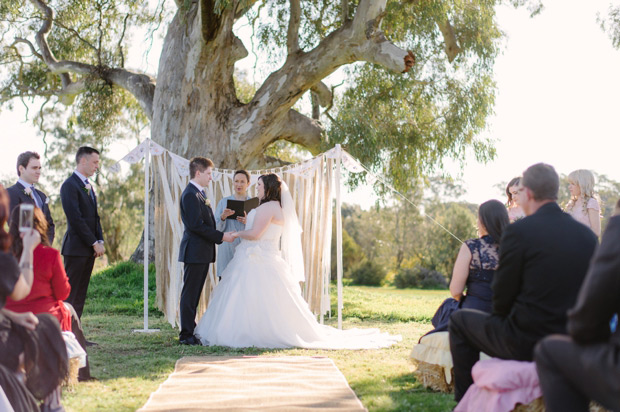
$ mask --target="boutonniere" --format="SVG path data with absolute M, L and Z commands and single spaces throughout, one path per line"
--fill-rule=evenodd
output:
M 32 189 L 30 187 L 26 187 L 23 191 L 23 193 L 32 198 Z
M 90 184 L 86 184 L 82 189 L 84 190 L 86 194 L 90 194 L 91 189 L 91 185 Z
M 210 200 L 202 195 L 203 194 L 199 192 L 198 194 L 197 192 L 197 197 L 203 202 L 204 202 L 205 205 L 210 207 Z

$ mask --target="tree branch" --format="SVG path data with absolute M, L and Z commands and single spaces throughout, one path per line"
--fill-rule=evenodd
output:
M 59 21 L 55 19 L 54 22 L 55 25 L 74 34 L 77 38 L 79 40 L 85 44 L 90 48 L 96 52 L 97 52 L 97 48 L 85 39 L 80 36 L 80 35 L 75 29 L 67 27 L 64 25 Z
M 320 152 L 324 129 L 319 122 L 304 115 L 293 109 L 290 109 L 287 114 L 286 119 L 283 125 L 281 133 L 277 138 L 286 140 L 300 145 L 306 148 L 314 155 L 320 154 Z
M 103 21 L 103 12 L 101 9 L 101 5 L 97 3 L 96 2 L 99 14 L 98 25 L 98 30 L 99 34 L 98 41 L 98 45 L 96 53 L 97 53 L 97 62 L 99 66 L 102 66 L 102 60 L 101 56 L 102 44 L 104 34 L 102 29 Z
M 120 64 L 121 67 L 124 67 L 124 55 L 122 47 L 122 42 L 126 33 L 127 25 L 128 20 L 130 16 L 131 15 L 127 14 L 126 15 L 123 21 L 123 29 L 120 37 L 118 43 L 118 47 L 121 61 Z
M 260 154 L 250 160 L 244 167 L 251 170 L 254 169 L 268 169 L 281 167 L 289 165 L 291 163 L 274 157 L 273 156 L 263 155 Z
M 129 91 L 138 101 L 148 118 L 152 119 L 153 108 L 152 107 L 155 88 L 155 79 L 145 74 L 136 73 L 126 69 L 118 68 L 113 69 L 67 60 L 58 61 L 50 49 L 47 40 L 47 36 L 51 30 L 54 17 L 53 10 L 46 5 L 42 0 L 30 0 L 44 15 L 43 24 L 35 37 L 39 48 L 41 52 L 39 56 L 48 67 L 52 73 L 60 75 L 62 80 L 62 89 L 55 92 L 56 95 L 65 96 L 60 98 L 61 102 L 72 102 L 75 95 L 85 90 L 85 84 L 82 80 L 73 86 L 69 73 L 74 73 L 97 78 L 110 82 Z M 31 49 L 35 48 L 30 44 Z
M 342 16 L 341 14 L 343 24 L 347 21 L 349 20 L 349 5 L 348 0 L 341 0 L 341 10 Z
M 235 17 L 234 15 L 235 20 L 238 19 L 247 13 L 254 5 L 258 0 L 242 0 L 238 2 L 237 7 L 235 11 Z
M 36 50 L 34 46 L 29 40 L 21 38 L 15 38 L 14 42 L 13 43 L 10 47 L 16 48 L 14 46 L 18 43 L 23 43 L 27 45 L 30 49 L 32 54 L 38 58 L 42 60 L 42 56 Z
M 299 49 L 299 28 L 301 20 L 301 9 L 300 0 L 290 0 L 290 13 L 287 36 L 287 51 L 289 55 L 296 53 Z
M 459 45 L 455 35 L 454 30 L 447 16 L 443 16 L 442 18 L 438 17 L 435 18 L 436 23 L 444 39 L 445 47 L 445 51 L 448 59 L 451 63 L 462 50 Z M 420 4 L 420 0 L 410 0 L 407 2 L 416 6 Z
M 455 35 L 454 30 L 447 17 L 441 21 L 437 21 L 436 23 L 442 34 L 444 39 L 445 47 L 445 51 L 448 58 L 449 62 L 452 62 L 461 51 L 461 49 L 459 45 Z
M 323 82 L 321 81 L 311 87 L 311 91 L 317 96 L 318 102 L 321 107 L 328 107 L 332 103 L 333 99 L 333 95 L 331 89 Z
M 320 120 L 320 109 L 319 98 L 316 92 L 315 92 L 311 90 L 310 93 L 311 104 L 312 110 L 312 119 L 319 120 Z
M 49 66 L 58 62 L 49 47 L 47 40 L 47 36 L 51 30 L 54 18 L 54 11 L 46 5 L 42 0 L 30 0 L 36 8 L 42 12 L 43 16 L 43 23 L 35 37 L 38 46 L 41 51 L 43 61 Z M 60 75 L 63 87 L 66 87 L 70 85 L 71 81 L 70 77 L 68 73 L 64 73 Z
M 153 99 L 155 91 L 156 83 L 155 79 L 148 75 L 142 73 L 138 73 L 125 69 L 116 68 L 108 71 L 109 75 L 102 78 L 105 80 L 109 80 L 113 83 L 129 91 L 138 101 L 140 105 L 145 112 L 146 116 L 151 120 L 153 115 Z
M 326 37 L 311 51 L 289 55 L 283 66 L 267 78 L 248 105 L 239 109 L 245 111 L 245 120 L 236 125 L 231 131 L 231 139 L 238 140 L 242 145 L 269 144 L 270 142 L 256 142 L 255 138 L 264 135 L 277 135 L 273 119 L 277 122 L 282 121 L 297 125 L 301 123 L 290 115 L 290 109 L 305 92 L 314 87 L 320 92 L 322 88 L 319 83 L 324 78 L 335 71 L 340 66 L 358 61 L 367 61 L 382 65 L 389 70 L 399 73 L 408 71 L 416 61 L 413 54 L 390 43 L 379 29 L 384 12 L 386 0 L 361 0 L 353 20 L 347 22 Z M 308 144 L 312 151 L 317 147 L 321 137 L 320 126 L 306 122 L 306 126 L 310 127 L 310 131 L 306 132 L 300 127 L 291 128 L 289 139 L 295 139 L 294 134 L 299 133 L 300 144 Z M 273 129 L 267 134 L 267 129 Z
M 389 42 L 378 28 L 383 13 L 386 0 L 361 0 L 353 22 L 348 22 L 322 40 L 317 47 L 308 52 L 288 58 L 284 65 L 268 77 L 255 95 L 251 103 L 268 114 L 281 109 L 283 114 L 309 89 L 315 86 L 324 78 L 335 71 L 340 66 L 361 60 L 379 64 L 396 73 L 407 71 L 414 63 L 413 55 Z

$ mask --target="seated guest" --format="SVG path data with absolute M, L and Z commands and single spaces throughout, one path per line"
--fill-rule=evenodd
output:
M 509 219 L 511 223 L 517 220 L 521 219 L 525 217 L 525 213 L 521 207 L 518 203 L 518 197 L 517 195 L 521 177 L 514 177 L 508 184 L 505 190 L 507 197 L 507 201 L 506 206 L 508 213 Z
M 61 260 L 59 251 L 49 246 L 47 234 L 47 223 L 45 217 L 39 208 L 35 208 L 33 216 L 33 229 L 40 234 L 41 242 L 35 249 L 33 253 L 33 264 L 34 276 L 31 291 L 27 297 L 18 301 L 7 299 L 5 308 L 17 312 L 49 313 L 57 318 L 63 331 L 71 331 L 71 316 L 70 312 L 63 303 L 70 293 L 70 285 Z M 21 258 L 23 247 L 23 243 L 19 233 L 19 208 L 15 208 L 11 215 L 11 223 L 9 227 L 9 233 L 12 237 L 12 252 L 17 259 Z
M 72 332 L 82 348 L 86 351 L 86 341 L 81 326 L 80 320 L 72 306 L 63 300 L 68 298 L 71 288 L 58 250 L 50 247 L 47 236 L 48 231 L 45 217 L 40 209 L 35 207 L 33 217 L 33 229 L 40 234 L 41 243 L 35 249 L 33 253 L 33 263 L 34 277 L 31 291 L 27 297 L 18 301 L 7 299 L 5 308 L 18 313 L 31 312 L 35 314 L 44 313 L 49 313 L 58 319 L 62 331 Z M 12 213 L 9 228 L 9 233 L 12 237 L 12 244 L 11 249 L 17 260 L 22 256 L 23 244 L 19 234 L 19 208 L 15 208 Z M 86 359 L 86 367 L 80 368 L 78 380 L 82 381 L 91 380 L 89 364 Z
M 536 346 L 535 359 L 546 408 L 550 412 L 588 411 L 589 402 L 593 400 L 614 411 L 620 410 L 620 335 L 618 328 L 612 335 L 609 326 L 610 319 L 616 314 L 620 312 L 620 216 L 614 216 L 609 221 L 600 246 L 595 255 L 583 285 L 579 293 L 575 307 L 568 312 L 568 336 L 556 335 L 545 338 Z
M 36 400 L 44 400 L 45 410 L 62 410 L 60 403 L 60 385 L 67 373 L 68 363 L 66 349 L 57 320 L 49 314 L 42 314 L 35 317 L 31 312 L 17 313 L 4 308 L 7 297 L 17 301 L 24 298 L 30 293 L 33 282 L 33 251 L 40 241 L 39 233 L 33 230 L 25 234 L 22 240 L 23 250 L 19 265 L 13 255 L 9 251 L 11 238 L 4 228 L 9 216 L 9 201 L 7 191 L 0 184 L 0 371 L 0 384 L 13 409 L 21 411 L 40 411 Z M 25 371 L 25 377 L 22 376 L 21 370 Z
M 574 304 L 588 267 L 589 262 L 597 243 L 597 238 L 591 230 L 562 211 L 556 202 L 559 188 L 559 178 L 553 167 L 540 163 L 528 168 L 523 174 L 518 194 L 519 202 L 527 217 L 506 227 L 500 243 L 500 260 L 492 285 L 492 314 L 472 309 L 464 309 L 454 312 L 450 318 L 449 329 L 450 347 L 454 365 L 455 387 L 455 399 L 459 402 L 472 383 L 472 367 L 478 361 L 480 352 L 502 359 L 532 361 L 534 345 L 547 335 L 566 332 L 566 312 Z
M 441 306 L 433 318 L 433 325 L 435 329 L 429 333 L 447 330 L 449 317 L 456 308 L 467 308 L 476 309 L 490 313 L 492 293 L 491 284 L 499 259 L 499 243 L 505 228 L 509 223 L 508 213 L 503 204 L 496 200 L 490 200 L 480 205 L 478 213 L 478 228 L 479 238 L 466 240 L 461 247 L 455 263 L 449 288 L 452 298 L 448 298 Z M 466 288 L 468 293 L 463 294 Z
M 447 392 L 451 390 L 452 378 L 452 362 L 449 347 L 447 328 L 450 314 L 460 308 L 470 308 L 490 312 L 492 295 L 491 282 L 499 261 L 499 241 L 505 228 L 509 224 L 508 213 L 503 204 L 496 200 L 490 200 L 480 205 L 478 213 L 478 228 L 479 238 L 466 240 L 459 252 L 454 267 L 450 287 L 450 291 L 453 297 L 445 300 L 439 308 L 433 318 L 432 323 L 435 328 L 422 337 L 419 342 L 412 350 L 410 357 L 416 368 L 416 376 L 423 385 L 438 390 Z M 467 287 L 467 294 L 462 293 Z
M 592 229 L 597 236 L 600 236 L 601 230 L 600 204 L 594 192 L 595 179 L 593 174 L 588 170 L 582 169 L 571 172 L 568 176 L 569 184 L 568 188 L 571 196 L 565 210 L 569 214 L 578 221 Z

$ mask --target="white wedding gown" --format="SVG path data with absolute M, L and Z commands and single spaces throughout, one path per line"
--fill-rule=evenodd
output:
M 301 294 L 300 285 L 294 277 L 288 264 L 281 256 L 279 249 L 279 242 L 283 226 L 271 223 L 258 241 L 242 240 L 224 273 L 221 281 L 213 291 L 208 308 L 195 329 L 195 334 L 205 346 L 280 348 L 296 347 L 318 349 L 369 349 L 387 347 L 399 341 L 402 337 L 382 333 L 377 329 L 359 329 L 341 330 L 319 324 Z M 246 228 L 251 229 L 256 212 L 252 210 L 247 217 Z

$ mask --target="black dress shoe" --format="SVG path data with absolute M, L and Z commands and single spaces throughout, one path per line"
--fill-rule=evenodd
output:
M 87 347 L 94 346 L 98 346 L 98 343 L 91 341 L 86 340 L 85 343 L 85 344 Z
M 199 340 L 194 336 L 190 336 L 190 337 L 183 339 L 179 339 L 179 343 L 183 345 L 199 345 L 201 344 Z
M 83 376 L 78 376 L 78 382 L 99 381 L 98 380 L 96 377 L 92 376 L 82 377 Z

